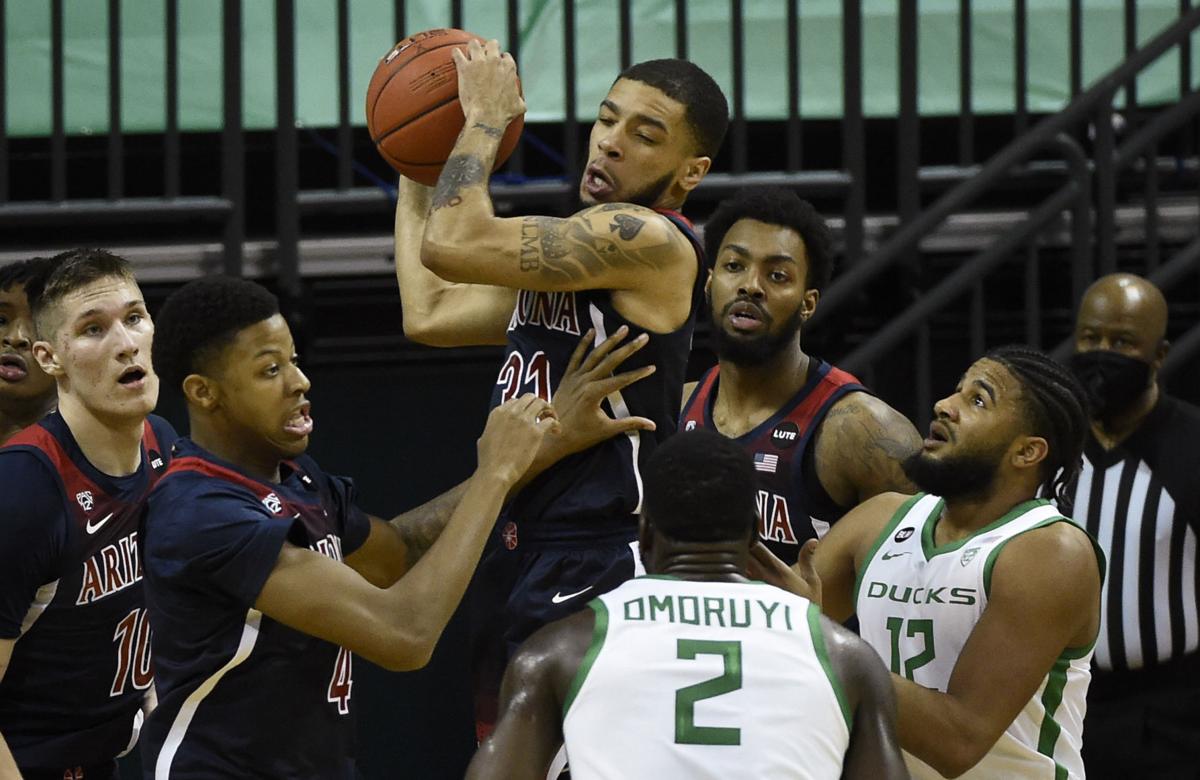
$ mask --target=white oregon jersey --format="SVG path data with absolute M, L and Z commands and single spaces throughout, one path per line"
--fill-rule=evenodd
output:
M 849 741 L 850 713 L 839 683 L 829 665 L 817 607 L 807 600 L 763 583 L 727 583 L 684 581 L 669 577 L 647 576 L 633 579 L 589 603 L 596 616 L 592 643 L 573 680 L 564 705 L 563 732 L 572 775 L 575 780 L 705 778 L 839 778 Z
M 893 672 L 921 685 L 945 692 L 961 651 L 988 603 L 992 566 L 1004 545 L 1022 532 L 1066 520 L 1046 500 L 1032 500 L 1019 505 L 969 537 L 937 547 L 934 543 L 934 530 L 944 506 L 940 497 L 921 494 L 904 503 L 877 539 L 855 584 L 855 599 L 861 634 Z M 1047 779 L 1084 778 L 1080 749 L 1092 646 L 1065 650 L 1022 711 L 981 761 L 961 777 L 973 780 Z M 914 778 L 940 778 L 941 774 L 906 752 L 905 757 Z M 1094 543 L 1103 577 L 1103 558 Z

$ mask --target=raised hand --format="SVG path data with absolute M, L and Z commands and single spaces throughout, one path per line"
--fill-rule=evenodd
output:
M 748 571 L 750 577 L 761 580 L 808 599 L 819 605 L 822 598 L 822 584 L 813 563 L 813 557 L 818 544 L 817 539 L 810 539 L 801 547 L 797 563 L 790 567 L 771 552 L 761 541 L 757 541 L 752 545 Z
M 452 53 L 458 72 L 458 97 L 468 124 L 481 123 L 502 133 L 512 119 L 525 113 L 525 101 L 521 95 L 515 62 L 509 52 L 501 53 L 498 41 L 492 40 L 482 44 L 475 39 L 468 43 L 466 50 L 457 49 Z
M 561 432 L 546 444 L 555 448 L 561 456 L 580 451 L 614 436 L 631 431 L 655 429 L 654 421 L 644 417 L 611 418 L 600 404 L 605 398 L 654 373 L 655 366 L 646 366 L 614 375 L 615 369 L 649 342 L 646 333 L 623 344 L 629 332 L 627 326 L 623 326 L 593 349 L 587 351 L 594 338 L 594 331 L 589 329 L 578 344 L 554 393 L 553 404 L 561 424 Z
M 515 485 L 525 474 L 538 452 L 546 433 L 557 432 L 560 426 L 554 409 L 544 400 L 533 394 L 526 394 L 510 400 L 492 410 L 483 433 L 477 442 L 478 462 L 477 473 L 493 473 L 510 486 Z

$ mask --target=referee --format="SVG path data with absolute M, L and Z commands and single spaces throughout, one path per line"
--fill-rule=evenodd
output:
M 1097 280 L 1086 292 L 1077 318 L 1071 367 L 1087 389 L 1092 408 L 1091 432 L 1085 447 L 1082 471 L 1069 490 L 1074 506 L 1064 508 L 1099 541 L 1110 563 L 1102 594 L 1101 619 L 1083 739 L 1083 757 L 1089 778 L 1195 778 L 1200 770 L 1200 617 L 1198 610 L 1197 530 L 1200 525 L 1200 409 L 1162 393 L 1156 378 L 1167 352 L 1167 305 L 1161 292 L 1147 280 L 1130 274 L 1113 274 Z

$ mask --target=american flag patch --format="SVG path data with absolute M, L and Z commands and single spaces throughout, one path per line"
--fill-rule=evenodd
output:
M 779 456 L 774 454 L 754 453 L 754 466 L 756 470 L 764 472 L 774 473 L 777 471 Z

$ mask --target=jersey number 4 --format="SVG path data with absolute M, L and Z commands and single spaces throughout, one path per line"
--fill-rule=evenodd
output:
M 337 705 L 339 714 L 347 714 L 349 710 L 349 702 L 351 697 L 352 679 L 352 653 L 344 648 L 340 648 L 335 662 L 334 671 L 329 684 L 326 700 Z
M 146 690 L 153 681 L 150 642 L 150 629 L 147 609 L 135 609 L 118 622 L 113 638 L 117 645 L 117 670 L 110 691 L 110 696 L 115 697 L 124 693 L 128 684 L 132 684 L 134 690 Z
M 551 399 L 549 362 L 543 351 L 537 351 L 527 362 L 519 352 L 510 352 L 499 374 L 496 383 L 502 387 L 501 396 L 501 404 L 525 392 L 532 392 L 549 403 Z
M 675 744 L 720 745 L 740 745 L 740 728 L 730 727 L 699 726 L 695 724 L 695 707 L 697 702 L 736 691 L 742 687 L 742 650 L 740 641 L 726 641 L 677 639 L 677 658 L 684 660 L 695 660 L 698 655 L 717 655 L 723 659 L 723 675 L 676 690 L 675 715 Z

